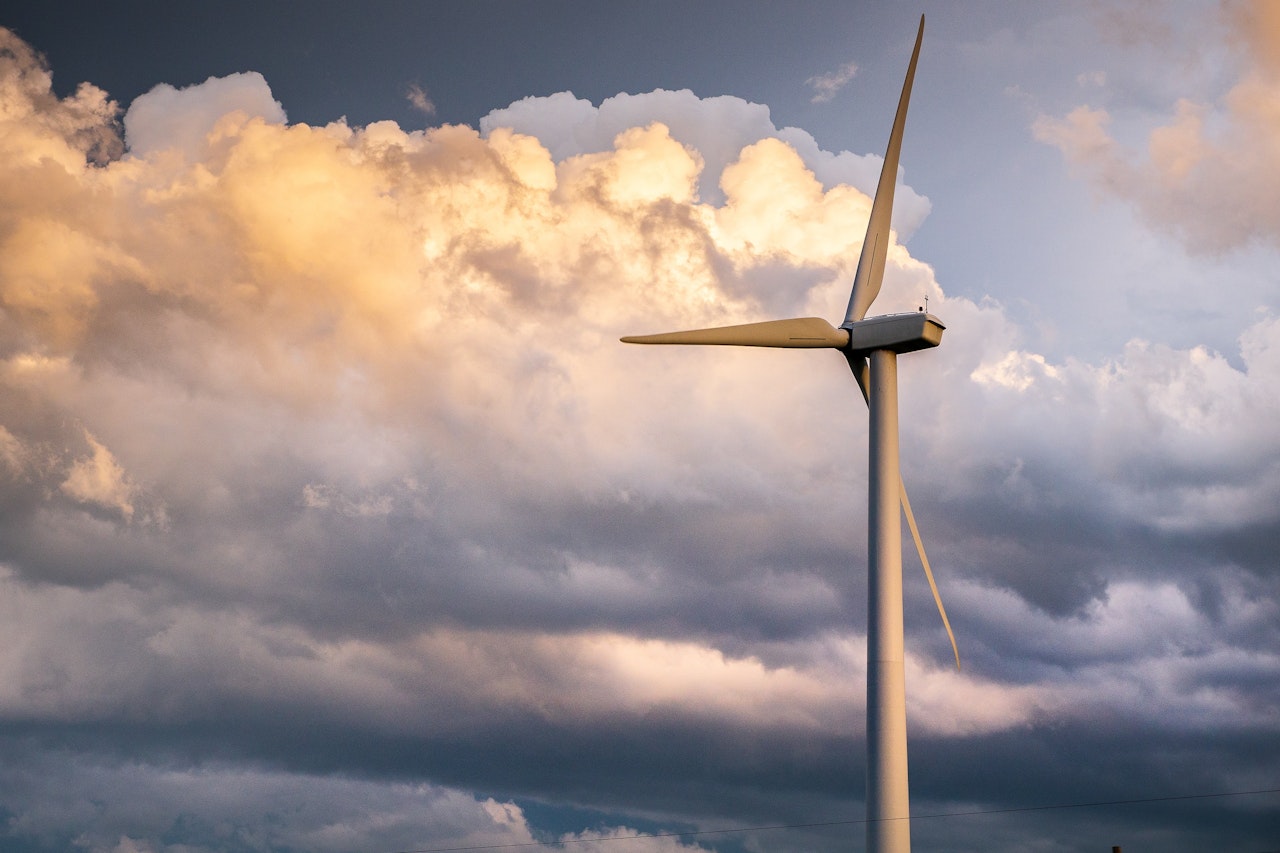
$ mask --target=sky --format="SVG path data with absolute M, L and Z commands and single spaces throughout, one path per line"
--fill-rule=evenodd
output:
M 585 3 L 21 3 L 0 13 L 0 512 L 0 849 L 37 852 L 573 850 L 585 853 L 779 853 L 863 850 L 866 581 L 866 410 L 841 357 L 830 352 L 622 346 L 619 336 L 795 316 L 841 318 L 919 14 L 928 18 L 903 149 L 886 281 L 871 314 L 928 307 L 948 327 L 941 347 L 900 359 L 903 472 L 964 662 L 959 672 L 915 555 L 904 556 L 912 833 L 918 851 L 1280 850 L 1280 175 L 1280 6 L 1263 2 Z

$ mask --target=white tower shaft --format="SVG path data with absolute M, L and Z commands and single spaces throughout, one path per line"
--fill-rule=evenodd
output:
M 870 352 L 869 519 L 867 709 L 867 853 L 910 853 L 910 843 L 904 650 L 897 370 L 897 353 L 884 349 Z

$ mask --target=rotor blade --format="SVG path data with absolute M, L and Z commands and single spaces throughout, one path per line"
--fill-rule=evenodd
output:
M 648 335 L 622 337 L 621 341 L 626 343 L 649 344 L 724 345 L 789 348 L 842 348 L 849 343 L 849 332 L 838 329 L 822 318 L 808 317 Z
M 883 277 L 889 242 L 894 193 L 905 121 L 924 29 L 924 18 L 922 14 L 917 37 L 904 83 L 876 191 L 845 319 L 846 324 L 861 320 L 880 291 Z
M 953 649 L 957 670 L 961 669 L 960 657 L 957 644 L 937 587 L 913 514 L 904 483 L 900 481 L 901 503 L 926 576 L 945 629 Z
M 900 476 L 900 486 L 901 504 L 936 605 L 953 649 L 957 670 L 962 669 L 956 641 L 930 566 L 908 497 L 905 485 Z M 846 353 L 846 357 L 865 401 L 870 404 L 869 383 L 869 369 L 865 357 Z

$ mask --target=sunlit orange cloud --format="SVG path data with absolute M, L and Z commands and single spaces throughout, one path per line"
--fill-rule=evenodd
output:
M 49 535 L 80 543 L 111 529 L 150 554 L 76 564 L 74 574 L 104 582 L 138 571 L 250 598 L 296 581 L 296 558 L 265 555 L 233 518 L 294 465 L 303 472 L 281 511 L 284 538 L 337 518 L 377 520 L 393 512 L 430 519 L 440 501 L 565 493 L 647 502 L 669 495 L 708 503 L 799 467 L 805 480 L 835 481 L 822 441 L 789 441 L 816 399 L 785 364 L 714 368 L 675 387 L 686 415 L 675 422 L 644 399 L 663 374 L 661 360 L 642 371 L 618 335 L 647 328 L 755 318 L 772 306 L 826 314 L 841 301 L 868 207 L 866 195 L 846 185 L 825 189 L 791 146 L 772 137 L 743 147 L 723 174 L 723 204 L 699 200 L 703 156 L 656 121 L 619 131 L 609 149 L 554 159 L 540 140 L 508 130 L 446 126 L 408 133 L 389 121 L 364 127 L 291 125 L 259 74 L 233 75 L 181 90 L 163 86 L 136 100 L 122 120 L 128 149 L 121 154 L 113 105 L 96 89 L 59 102 L 31 50 L 10 38 L 1 139 L 12 155 L 1 164 L 0 299 L 6 331 L 0 385 L 5 400 L 0 459 Z M 831 726 L 852 698 L 813 676 L 697 645 L 590 632 L 517 641 L 539 664 L 507 688 L 492 657 L 513 641 L 505 634 L 451 637 L 427 630 L 411 653 L 434 664 L 400 676 L 436 696 L 541 708 L 560 689 L 564 715 L 671 705 L 731 719 Z M 304 696 L 347 695 L 346 657 L 387 661 L 378 645 L 312 644 L 305 632 L 277 634 L 244 614 L 229 637 L 223 617 L 196 609 L 171 612 L 166 629 L 135 613 L 155 673 L 202 670 L 201 683 L 233 690 L 239 665 L 273 675 L 262 683 Z M 93 716 L 148 691 L 141 671 L 110 685 L 89 677 L 100 623 L 81 617 L 86 646 L 66 661 L 74 689 L 50 700 Z M 770 387 L 787 418 L 742 430 L 698 467 L 672 471 L 664 456 L 703 445 L 731 401 L 756 398 Z M 147 608 L 147 599 L 117 589 L 40 603 L 86 614 L 116 595 L 117 612 Z M 410 696 L 363 676 L 348 689 L 395 716 Z M 273 659 L 268 638 L 313 648 L 298 666 Z M 196 554 L 169 553 L 207 526 L 220 530 Z M 586 565 L 574 583 L 599 586 L 616 568 Z M 896 262 L 941 295 L 927 273 L 898 248 Z M 457 672 L 454 658 L 493 672 L 493 679 Z M 498 694 L 458 698 L 482 684 Z M 786 445 L 787 460 L 756 451 Z M 196 708 L 172 693 L 167 707 Z M 90 154 L 114 150 L 100 165 Z M 562 673 L 545 684 L 536 672 Z
M 1234 84 L 1217 103 L 1178 98 L 1166 123 L 1149 130 L 1146 152 L 1128 151 L 1110 133 L 1111 116 L 1106 109 L 1080 105 L 1062 117 L 1041 115 L 1032 127 L 1038 139 L 1059 148 L 1073 165 L 1105 191 L 1132 202 L 1150 222 L 1177 235 L 1195 250 L 1219 252 L 1256 242 L 1272 246 L 1280 245 L 1280 210 L 1274 202 L 1280 189 L 1280 78 L 1280 14 L 1269 0 L 1243 0 L 1222 4 L 1222 17 L 1234 43 L 1245 48 L 1236 54 L 1240 64 Z
M 11 90 L 6 142 L 27 154 L 6 159 L 6 229 L 0 261 L 4 303 L 19 349 L 10 353 L 7 372 L 35 394 L 38 385 L 65 390 L 57 401 L 143 489 L 166 478 L 156 461 L 175 440 L 174 422 L 151 423 L 137 413 L 180 419 L 173 395 L 182 394 L 188 406 L 254 403 L 310 411 L 339 402 L 388 426 L 421 429 L 425 443 L 472 446 L 487 439 L 523 451 L 518 459 L 558 458 L 545 445 L 564 441 L 563 456 L 581 458 L 584 476 L 603 456 L 633 454 L 640 443 L 616 377 L 636 370 L 635 354 L 615 344 L 618 334 L 647 328 L 757 318 L 769 307 L 827 314 L 840 301 L 869 201 L 847 185 L 825 190 L 789 145 L 770 138 L 744 148 L 722 177 L 726 201 L 715 207 L 696 198 L 702 157 L 656 123 L 619 132 L 611 150 L 554 160 L 538 140 L 498 128 L 484 136 L 455 125 L 408 133 L 387 121 L 366 127 L 288 125 L 259 74 L 233 75 L 181 91 L 163 86 L 134 102 L 124 120 L 130 152 L 99 167 L 85 162 L 86 141 L 110 134 L 110 108 L 54 99 L 44 90 Z M 683 392 L 695 409 L 715 410 L 717 397 L 756 388 L 766 375 L 784 397 L 794 385 L 775 365 L 749 378 L 718 372 Z M 920 288 L 941 295 L 928 275 Z

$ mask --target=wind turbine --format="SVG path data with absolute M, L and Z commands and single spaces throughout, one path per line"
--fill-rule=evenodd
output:
M 836 349 L 846 358 L 870 411 L 868 535 L 867 781 L 867 850 L 871 853 L 910 853 L 905 691 L 900 504 L 904 512 L 959 668 L 958 649 L 932 573 L 900 474 L 898 424 L 897 355 L 939 345 L 945 326 L 935 317 L 925 312 L 866 317 L 866 312 L 881 289 L 889 241 L 893 198 L 904 126 L 924 28 L 922 15 L 882 168 L 844 322 L 837 328 L 822 318 L 808 317 L 622 338 L 625 343 L 715 345 Z

